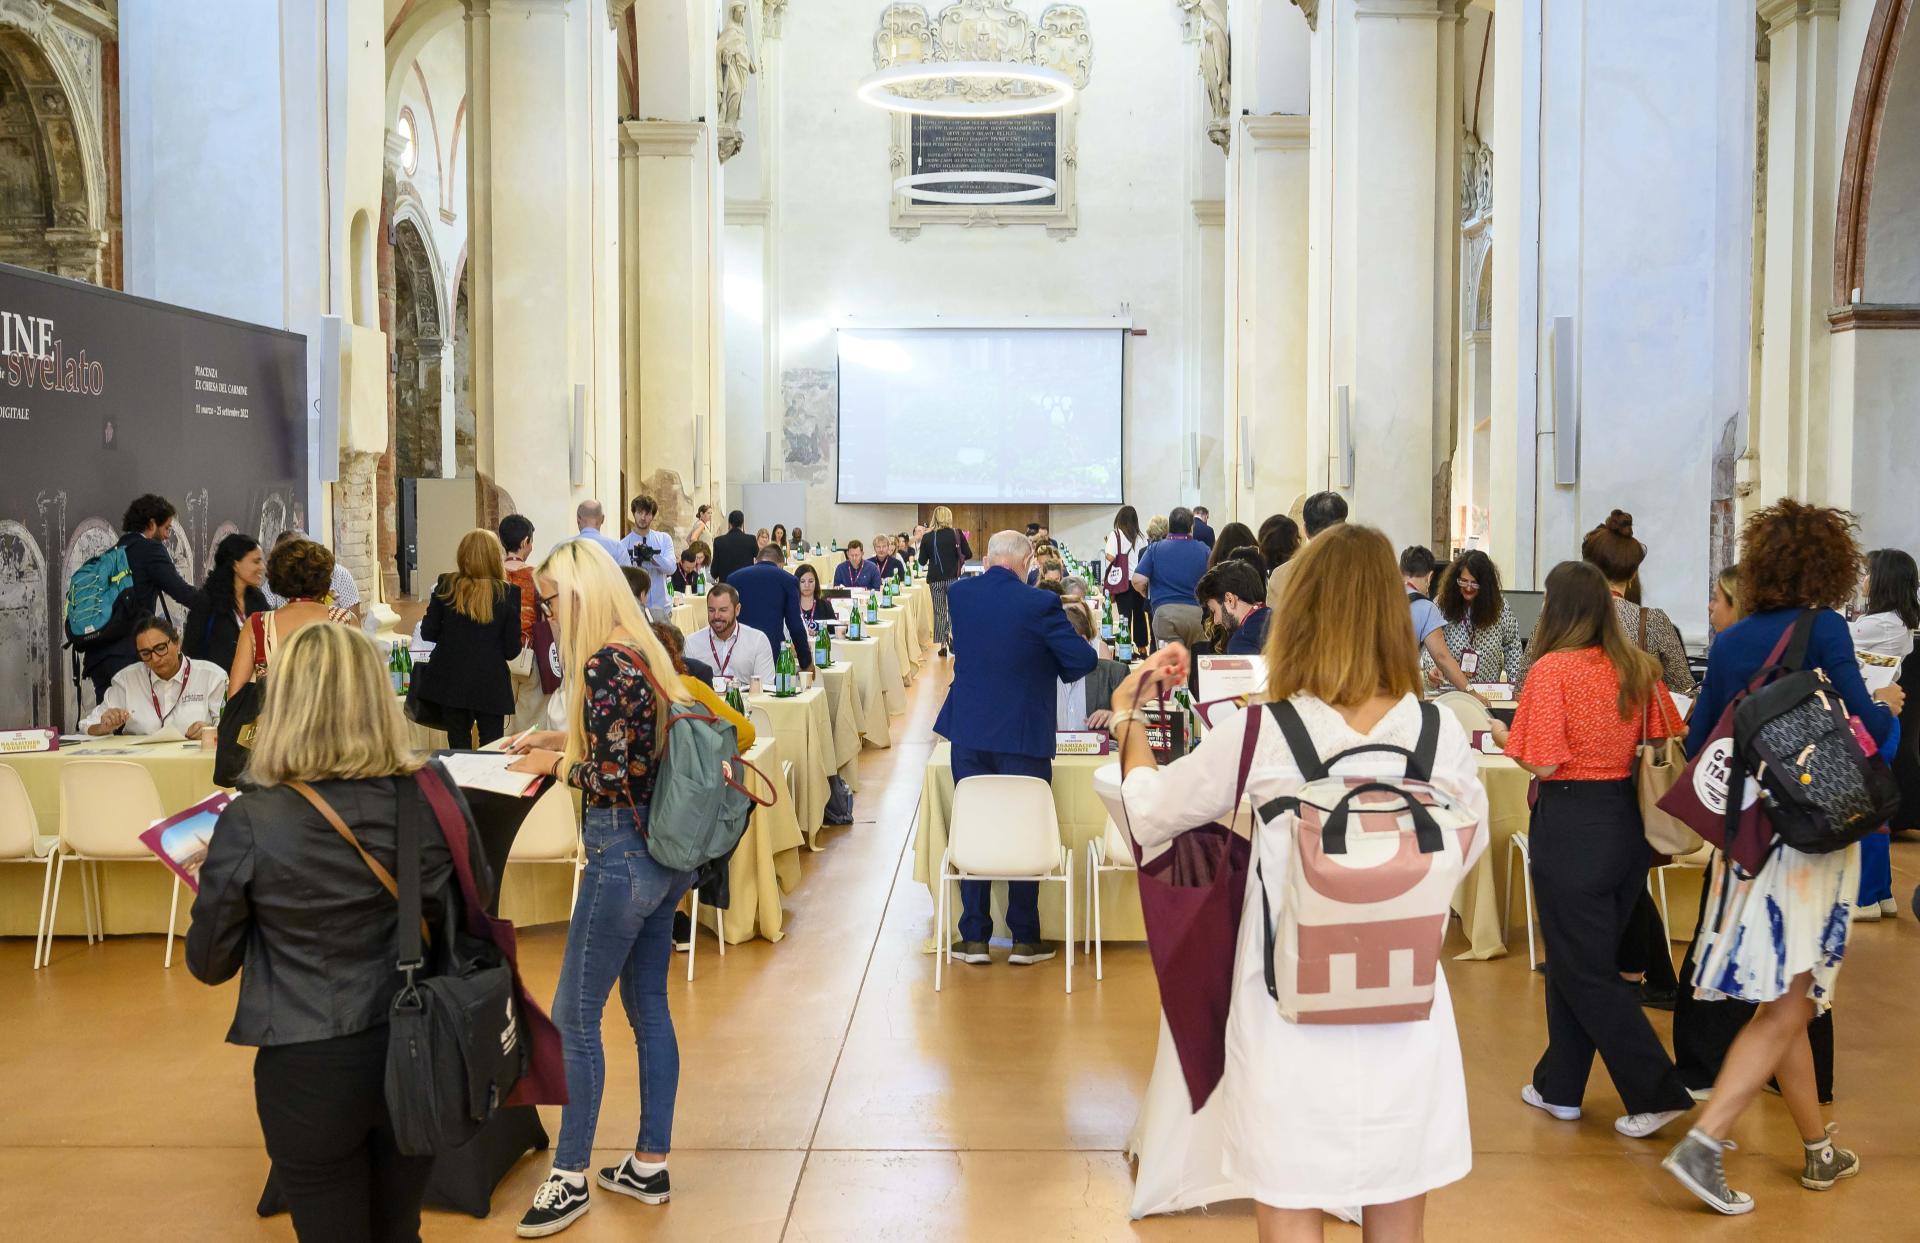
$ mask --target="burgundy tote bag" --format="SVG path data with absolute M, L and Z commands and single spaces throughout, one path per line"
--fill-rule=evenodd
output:
M 1148 944 L 1159 987 L 1162 1005 L 1195 1113 L 1204 1106 L 1224 1072 L 1226 1030 L 1234 974 L 1236 945 L 1250 863 L 1250 842 L 1216 821 L 1179 834 L 1168 850 L 1149 862 L 1128 833 L 1138 868 L 1138 887 Z M 1247 724 L 1237 772 L 1234 805 L 1237 811 L 1243 798 L 1264 712 L 1256 708 L 1244 714 Z

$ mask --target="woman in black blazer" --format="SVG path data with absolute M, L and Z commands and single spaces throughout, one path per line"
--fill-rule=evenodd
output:
M 270 608 L 262 589 L 266 574 L 266 561 L 259 542 L 247 534 L 236 532 L 226 535 L 216 547 L 214 562 L 183 626 L 182 643 L 187 657 L 230 669 L 246 616 Z
M 421 625 L 421 637 L 436 644 L 430 660 L 416 674 L 419 700 L 439 710 L 454 749 L 483 746 L 502 737 L 506 718 L 514 713 L 515 701 L 508 663 L 521 649 L 519 587 L 505 581 L 503 547 L 494 531 L 476 528 L 462 538 L 457 555 L 458 572 L 440 577 Z

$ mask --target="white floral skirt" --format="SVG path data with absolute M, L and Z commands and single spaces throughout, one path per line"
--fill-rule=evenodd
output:
M 1820 1013 L 1828 1009 L 1848 938 L 1851 904 L 1859 884 L 1860 852 L 1857 844 L 1837 852 L 1810 855 L 1782 845 L 1773 852 L 1756 876 L 1744 880 L 1717 852 L 1709 868 L 1710 890 L 1696 949 L 1695 995 L 1704 1001 L 1732 999 L 1758 1004 L 1785 996 L 1794 977 L 1810 972 L 1809 994 Z

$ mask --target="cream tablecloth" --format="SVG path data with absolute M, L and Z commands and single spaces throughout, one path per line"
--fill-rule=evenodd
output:
M 838 774 L 851 790 L 858 791 L 857 762 L 861 747 L 861 717 L 856 697 L 855 680 L 852 669 L 837 661 L 833 667 L 816 671 L 817 682 L 825 692 L 833 736 L 832 755 Z
M 823 823 L 825 807 L 830 794 L 828 781 L 837 771 L 834 735 L 825 686 L 816 686 L 793 697 L 779 698 L 767 693 L 747 696 L 751 707 L 765 711 L 776 745 L 772 755 L 795 766 L 797 798 L 795 817 L 810 849 L 817 849 L 815 841 Z M 773 781 L 781 781 L 779 762 L 762 766 Z
M 1081 915 L 1085 844 L 1104 835 L 1108 815 L 1094 788 L 1093 775 L 1100 767 L 1117 763 L 1117 757 L 1111 756 L 1061 756 L 1054 759 L 1052 787 L 1062 843 L 1073 847 L 1076 921 Z M 927 886 L 931 897 L 948 836 L 954 789 L 949 744 L 943 741 L 935 746 L 924 776 L 919 818 L 914 841 L 914 880 Z M 1145 935 L 1138 897 L 1137 876 L 1130 869 L 1101 875 L 1104 941 L 1143 940 Z M 1064 895 L 1059 884 L 1041 885 L 1039 905 L 1043 938 L 1058 941 L 1064 939 Z M 1004 886 L 994 886 L 995 936 L 1006 936 Z M 952 898 L 952 910 L 959 911 L 957 888 Z M 931 951 L 931 938 L 924 947 Z
M 674 594 L 672 598 L 672 624 L 681 631 L 683 638 L 706 626 L 705 597 L 685 594 Z
M 905 697 L 894 644 L 874 638 L 852 641 L 835 636 L 832 645 L 832 657 L 836 664 L 844 662 L 852 670 L 862 735 L 869 744 L 882 748 L 891 747 L 891 728 L 888 716 L 905 712 Z

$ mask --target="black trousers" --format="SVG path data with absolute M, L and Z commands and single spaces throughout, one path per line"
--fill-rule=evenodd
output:
M 1138 591 L 1131 590 L 1112 597 L 1118 615 L 1126 619 L 1133 646 L 1138 650 L 1150 651 L 1149 615 L 1145 597 Z
M 1576 1106 L 1582 1102 L 1595 1054 L 1599 1054 L 1629 1113 L 1687 1109 L 1693 1103 L 1640 1004 L 1637 987 L 1621 979 L 1616 958 L 1641 893 L 1650 856 L 1632 782 L 1542 781 L 1530 828 L 1530 856 L 1542 935 L 1546 946 L 1546 1012 L 1549 1044 L 1533 1071 L 1533 1086 L 1551 1105 Z
M 1675 988 L 1677 982 L 1671 956 L 1671 945 L 1654 900 L 1643 882 L 1617 955 L 1617 967 L 1621 973 L 1644 974 L 1646 985 L 1656 989 Z
M 1680 988 L 1674 1016 L 1673 1035 L 1676 1069 L 1684 1085 L 1691 1089 L 1704 1090 L 1712 1086 L 1737 1035 L 1758 1010 L 1755 1005 L 1735 1000 L 1703 1001 L 1692 996 L 1697 940 L 1689 944 L 1680 972 Z M 1808 1029 L 1820 1103 L 1830 1103 L 1834 1096 L 1834 1012 L 1830 1009 L 1809 1022 Z M 1705 924 L 1709 885 L 1703 882 L 1698 923 Z
M 384 1097 L 384 1076 L 388 1028 L 384 1024 L 365 1032 L 321 1041 L 261 1048 L 254 1064 L 256 1105 L 277 1181 L 285 1194 L 300 1243 L 418 1243 L 421 1204 L 434 1159 L 401 1155 L 396 1148 Z
M 451 747 L 458 749 L 467 749 L 484 746 L 501 738 L 504 733 L 505 715 L 481 714 L 444 706 L 440 711 L 446 724 Z M 477 742 L 469 741 L 477 733 Z

